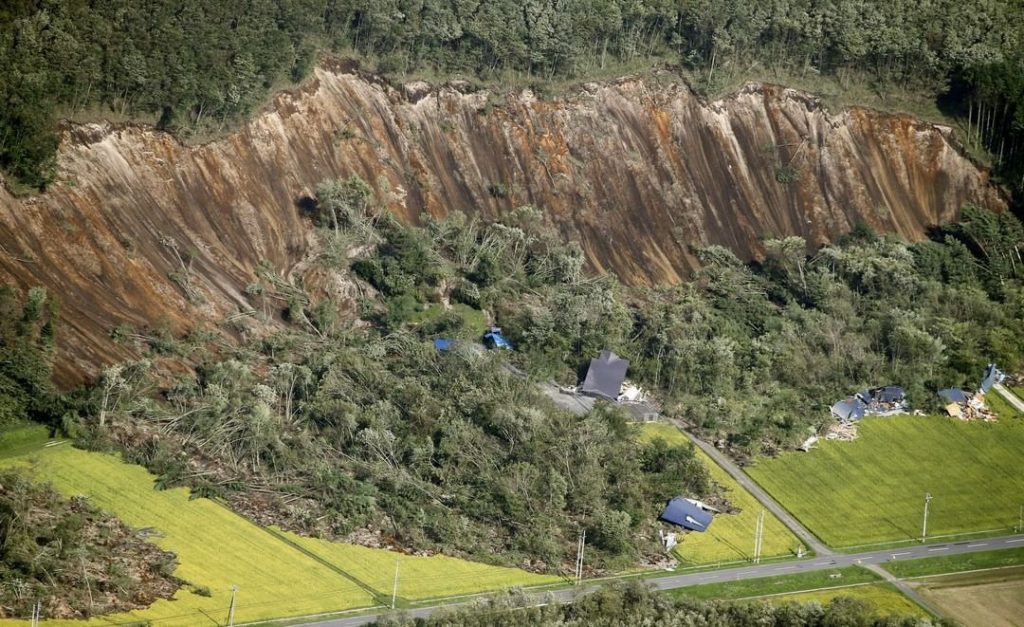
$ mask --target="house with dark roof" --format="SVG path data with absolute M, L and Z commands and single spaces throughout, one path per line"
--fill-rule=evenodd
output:
M 663 511 L 659 517 L 659 520 L 688 529 L 702 532 L 707 530 L 713 519 L 712 513 L 702 508 L 694 502 L 681 496 L 677 496 L 668 501 Z
M 580 387 L 580 393 L 587 395 L 613 401 L 617 400 L 629 366 L 629 362 L 610 351 L 604 349 L 598 357 L 591 360 L 584 382 Z

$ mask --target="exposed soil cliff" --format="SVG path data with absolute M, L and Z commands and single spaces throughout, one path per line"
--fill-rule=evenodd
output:
M 152 128 L 81 125 L 66 129 L 59 157 L 60 182 L 42 196 L 18 200 L 0 188 L 0 279 L 23 287 L 42 284 L 63 299 L 61 380 L 75 380 L 102 363 L 129 356 L 129 350 L 110 341 L 110 329 L 124 321 L 140 326 L 164 321 L 178 332 L 201 320 L 216 322 L 250 304 L 244 291 L 264 259 L 284 274 L 293 271 L 312 245 L 298 202 L 324 179 L 356 173 L 373 183 L 392 209 L 407 220 L 459 210 L 492 219 L 525 202 L 538 205 L 566 236 L 580 241 L 593 268 L 618 274 L 627 283 L 678 282 L 694 267 L 690 244 L 723 244 L 747 259 L 757 255 L 761 237 L 798 234 L 817 246 L 860 222 L 918 239 L 929 225 L 951 220 L 965 201 L 1001 206 L 1005 203 L 983 172 L 961 155 L 941 129 L 901 116 L 860 109 L 828 114 L 810 96 L 772 86 L 752 85 L 723 100 L 704 104 L 679 82 L 658 77 L 584 86 L 578 93 L 553 101 L 539 101 L 526 92 L 499 99 L 487 93 L 413 85 L 399 90 L 337 68 L 322 67 L 300 91 L 283 94 L 239 132 L 204 146 L 189 147 Z M 180 258 L 194 257 L 185 288 Z

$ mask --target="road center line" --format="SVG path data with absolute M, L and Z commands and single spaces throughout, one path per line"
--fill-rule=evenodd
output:
M 894 558 L 895 557 L 905 555 L 909 555 L 912 553 L 910 552 L 898 552 L 900 553 L 896 553 L 892 554 Z
M 949 547 L 935 547 L 937 548 L 932 548 L 928 549 L 929 552 L 942 551 L 949 550 Z
M 988 543 L 974 543 L 976 544 L 971 544 L 967 545 L 969 549 L 970 548 L 973 548 L 985 546 L 988 546 Z
M 1011 543 L 1024 542 L 1024 538 L 1017 538 L 1019 539 L 1015 539 L 1007 540 L 1006 543 Z

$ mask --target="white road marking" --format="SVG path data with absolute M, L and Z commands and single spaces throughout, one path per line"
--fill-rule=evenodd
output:
M 901 553 L 896 553 L 892 554 L 894 558 L 895 557 L 905 555 L 909 555 L 912 553 L 910 552 L 899 552 Z
M 1006 543 L 1011 543 L 1024 542 L 1024 538 L 1021 538 L 1017 539 L 1007 540 Z
M 932 548 L 928 549 L 929 552 L 942 551 L 949 550 L 949 547 L 935 547 L 937 548 Z
M 988 543 L 974 543 L 976 544 L 971 544 L 967 545 L 969 549 L 970 548 L 973 548 L 985 546 L 988 546 Z

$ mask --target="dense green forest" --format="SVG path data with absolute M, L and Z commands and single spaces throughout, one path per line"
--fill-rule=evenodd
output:
M 694 69 L 698 88 L 713 91 L 725 72 L 751 66 L 788 68 L 804 73 L 823 73 L 936 95 L 950 112 L 966 119 L 968 141 L 985 144 L 1008 181 L 1024 187 L 1024 11 L 1019 0 L 995 0 L 986 2 L 861 0 L 854 1 L 794 0 L 766 2 L 687 0 L 236 0 L 221 2 L 150 0 L 15 0 L 0 7 L 0 129 L 0 166 L 27 184 L 43 187 L 51 178 L 55 142 L 54 127 L 59 117 L 102 113 L 158 119 L 158 126 L 182 133 L 219 128 L 252 112 L 275 85 L 300 79 L 309 72 L 318 50 L 335 50 L 365 59 L 373 70 L 390 75 L 429 69 L 445 75 L 458 72 L 488 80 L 512 71 L 531 78 L 582 78 L 614 61 L 666 60 Z
M 0 618 L 14 617 L 27 618 L 32 615 L 32 605 L 39 601 L 44 616 L 64 618 L 87 618 L 92 615 L 145 607 L 158 598 L 170 598 L 181 583 L 170 575 L 176 567 L 175 558 L 118 521 L 103 514 L 82 498 L 65 500 L 49 486 L 36 483 L 19 472 L 5 470 L 0 473 Z
M 631 360 L 630 377 L 657 392 L 668 417 L 680 420 L 711 441 L 723 440 L 737 454 L 771 453 L 795 445 L 827 422 L 830 403 L 864 387 L 896 383 L 906 387 L 915 409 L 939 410 L 935 389 L 958 385 L 976 387 L 986 364 L 993 360 L 1010 373 L 1024 368 L 1024 225 L 1012 215 L 965 206 L 962 221 L 935 231 L 931 240 L 910 244 L 861 229 L 809 257 L 800 238 L 765 241 L 770 256 L 762 263 L 746 265 L 718 246 L 695 251 L 705 265 L 686 285 L 654 289 L 626 288 L 608 276 L 589 276 L 579 246 L 565 242 L 528 206 L 491 225 L 459 215 L 418 227 L 402 224 L 376 202 L 368 185 L 353 177 L 319 186 L 313 216 L 321 246 L 317 263 L 353 288 L 354 301 L 344 303 L 286 281 L 269 265 L 246 290 L 252 308 L 218 328 L 197 328 L 181 339 L 157 328 L 116 327 L 111 336 L 143 351 L 143 359 L 106 368 L 93 386 L 60 396 L 45 384 L 52 332 L 46 292 L 6 293 L 0 351 L 8 420 L 28 414 L 62 429 L 89 447 L 121 450 L 159 475 L 161 485 L 191 485 L 199 495 L 219 495 L 254 519 L 320 535 L 446 552 L 545 571 L 567 570 L 579 531 L 586 528 L 595 569 L 617 568 L 660 556 L 655 518 L 664 500 L 681 492 L 708 498 L 716 492 L 690 448 L 635 442 L 635 428 L 617 406 L 602 404 L 582 418 L 559 410 L 537 388 L 546 379 L 574 385 L 591 357 L 608 347 Z M 515 345 L 515 351 L 485 351 L 478 343 L 488 320 L 499 322 Z M 246 331 L 249 318 L 279 321 L 274 334 L 249 333 L 240 345 L 225 334 Z M 438 351 L 431 341 L 438 336 L 457 340 L 453 349 Z M 194 365 L 187 373 L 159 366 L 169 359 Z
M 864 602 L 849 598 L 840 597 L 823 606 L 815 603 L 803 604 L 791 603 L 774 605 L 758 602 L 725 602 L 678 598 L 656 593 L 642 583 L 632 581 L 606 587 L 568 603 L 555 602 L 542 605 L 530 597 L 513 593 L 506 596 L 492 598 L 473 606 L 439 612 L 427 619 L 395 617 L 382 618 L 373 624 L 377 627 L 516 627 L 523 624 L 541 627 L 617 627 L 621 625 L 656 625 L 666 627 L 688 627 L 696 625 L 739 627 L 751 627 L 769 625 L 780 627 L 922 627 L 948 624 L 944 621 L 926 620 L 908 616 L 879 616 Z

